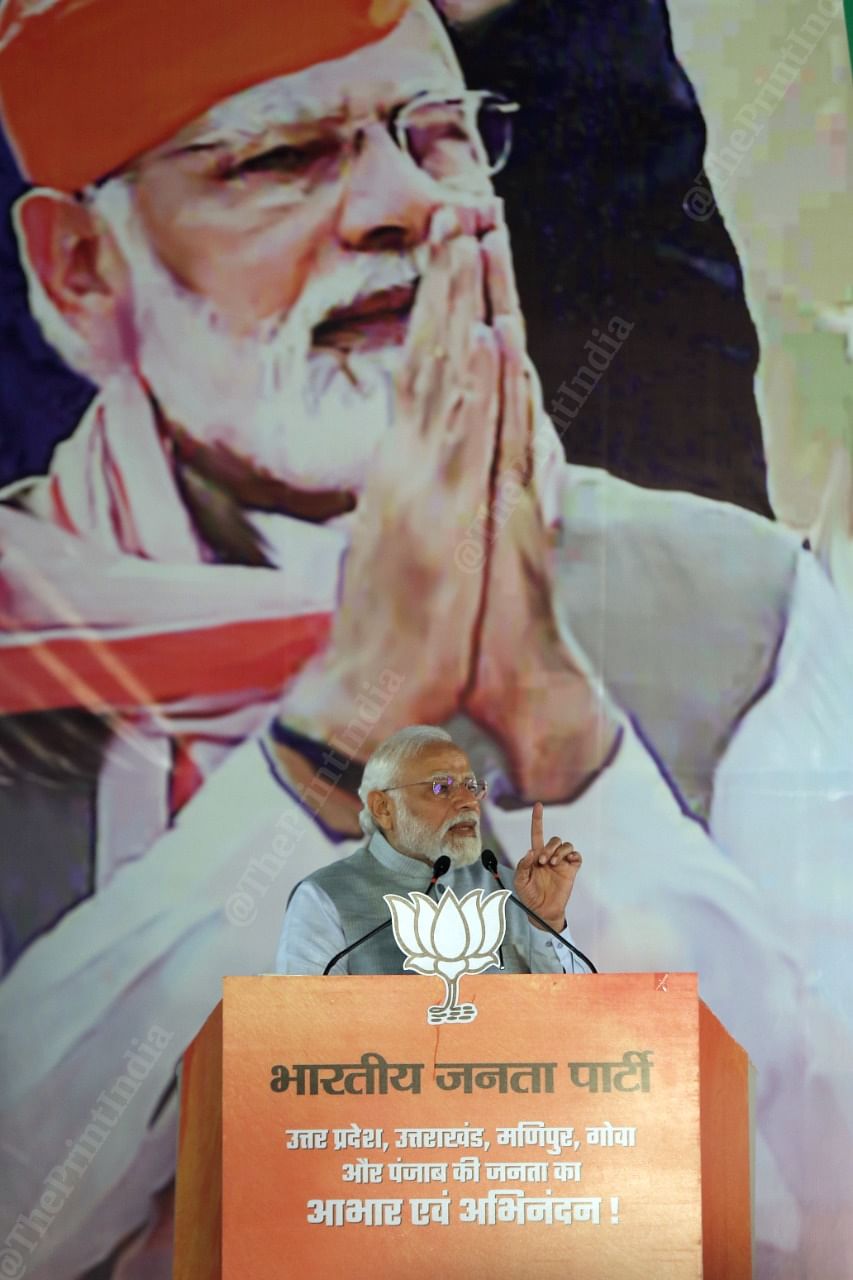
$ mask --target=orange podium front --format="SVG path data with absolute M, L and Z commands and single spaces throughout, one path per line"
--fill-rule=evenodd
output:
M 226 979 L 223 1002 L 189 1050 L 184 1064 L 174 1280 L 280 1280 L 284 1277 L 458 1278 L 577 1277 L 581 1280 L 749 1280 L 751 1265 L 749 1061 L 698 996 L 695 974 L 641 975 L 489 975 L 464 979 L 478 1015 L 468 1024 L 428 1025 L 426 1010 L 436 982 L 405 977 L 263 977 Z

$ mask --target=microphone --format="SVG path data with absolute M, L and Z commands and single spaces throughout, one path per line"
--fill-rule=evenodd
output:
M 324 969 L 322 976 L 327 976 L 338 961 L 359 947 L 374 936 L 392 925 L 392 918 L 389 914 L 389 918 L 332 957 Z M 432 866 L 432 877 L 425 891 L 428 895 L 439 879 L 446 874 L 452 865 L 450 857 L 446 855 L 440 855 Z
M 437 881 L 449 871 L 452 864 L 449 855 L 441 855 L 433 865 L 433 875 L 428 887 L 427 892 L 435 885 Z
M 513 894 L 509 892 L 509 900 L 523 910 L 528 917 L 536 921 L 563 946 L 567 948 L 585 964 L 593 974 L 599 973 L 591 960 L 579 949 L 565 939 L 537 914 Z M 501 889 L 505 889 L 498 872 L 498 865 L 496 857 L 493 851 L 485 848 L 480 856 L 483 867 L 494 877 Z

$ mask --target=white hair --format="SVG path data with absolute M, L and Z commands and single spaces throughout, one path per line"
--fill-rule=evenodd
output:
M 367 796 L 371 791 L 384 790 L 394 785 L 402 764 L 416 755 L 427 746 L 437 743 L 452 743 L 453 739 L 446 730 L 430 725 L 413 725 L 399 730 L 380 744 L 367 760 L 358 794 L 363 806 L 359 815 L 359 821 L 363 832 L 370 837 L 378 827 L 367 804 Z

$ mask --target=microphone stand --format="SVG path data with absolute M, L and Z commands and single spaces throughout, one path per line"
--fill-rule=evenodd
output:
M 338 961 L 376 935 L 392 925 L 393 921 L 389 914 L 389 918 L 332 957 L 324 969 L 322 976 L 327 976 Z M 451 859 L 446 855 L 441 855 L 432 866 L 433 875 L 425 891 L 428 895 L 441 876 L 445 875 L 451 866 Z
M 598 972 L 591 960 L 579 949 L 565 939 L 544 920 L 512 893 L 506 890 L 499 875 L 497 860 L 493 851 L 489 849 L 484 849 L 481 855 L 481 862 L 485 869 L 489 872 L 504 891 L 509 893 L 509 899 L 525 912 L 527 916 L 537 922 L 563 946 L 567 948 L 585 964 L 594 975 Z

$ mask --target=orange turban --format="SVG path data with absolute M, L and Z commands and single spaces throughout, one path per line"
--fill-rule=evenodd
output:
M 170 0 L 6 0 L 0 12 L 0 107 L 8 135 L 23 173 L 32 181 L 73 192 L 121 167 L 136 155 L 165 140 L 215 102 L 259 82 L 347 54 L 384 36 L 402 16 L 409 0 Z

